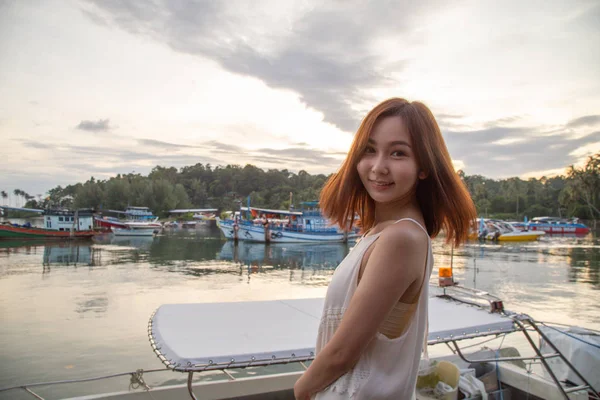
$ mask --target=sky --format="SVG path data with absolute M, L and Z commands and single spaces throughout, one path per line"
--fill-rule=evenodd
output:
M 111 0 L 72 1 L 35 0 L 0 0 L 0 190 L 22 189 L 34 196 L 54 187 L 131 172 L 147 174 L 155 165 L 181 167 L 198 163 L 220 165 L 234 164 L 330 174 L 339 168 L 363 116 L 378 103 L 392 96 L 421 101 L 428 105 L 438 120 L 456 169 L 493 178 L 550 176 L 563 173 L 568 165 L 581 165 L 589 155 L 600 151 L 600 1 L 445 1 L 259 0 L 255 1 Z

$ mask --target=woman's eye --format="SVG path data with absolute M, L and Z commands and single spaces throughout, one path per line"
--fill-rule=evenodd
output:
M 370 154 L 375 152 L 375 150 L 373 148 L 369 147 L 367 147 L 364 152 L 366 154 Z
M 402 151 L 394 151 L 393 153 L 392 151 L 392 156 L 397 157 L 401 157 L 405 155 L 406 154 Z

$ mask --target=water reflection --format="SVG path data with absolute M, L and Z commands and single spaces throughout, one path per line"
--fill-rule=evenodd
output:
M 217 255 L 218 259 L 231 261 L 249 266 L 261 266 L 268 265 L 277 268 L 306 269 L 335 269 L 348 253 L 349 249 L 348 245 L 340 243 L 330 244 L 293 243 L 281 244 L 270 244 L 242 242 L 236 243 L 227 240 L 223 245 L 220 251 Z
M 80 377 L 115 373 L 114 359 L 121 360 L 121 370 L 160 367 L 160 363 L 148 347 L 146 328 L 149 316 L 162 304 L 226 301 L 251 301 L 324 296 L 334 270 L 348 253 L 349 247 L 343 244 L 266 244 L 224 241 L 218 231 L 209 229 L 204 235 L 199 230 L 166 232 L 154 238 L 102 236 L 87 242 L 0 241 L 0 314 L 4 320 L 0 327 L 0 346 L 3 350 L 4 368 L 0 368 L 0 387 L 28 381 L 46 381 L 72 378 L 75 371 Z M 431 283 L 437 284 L 437 268 L 452 264 L 456 278 L 464 286 L 477 288 L 500 296 L 509 310 L 527 313 L 540 320 L 557 321 L 599 329 L 600 241 L 592 235 L 585 238 L 549 237 L 538 242 L 508 244 L 472 243 L 454 250 L 440 238 L 433 241 L 435 265 Z M 72 397 L 59 392 L 54 397 Z
M 108 297 L 106 292 L 92 292 L 88 293 L 85 293 L 79 298 L 75 300 L 76 307 L 75 312 L 79 314 L 91 313 L 95 314 L 99 314 L 107 312 L 109 303 Z
M 94 242 L 102 245 L 113 245 L 123 247 L 141 250 L 150 250 L 151 247 L 156 237 L 149 236 L 151 237 L 138 236 L 140 237 L 133 236 L 129 237 L 125 236 L 115 236 L 111 234 L 105 234 L 94 237 Z
M 571 268 L 569 272 L 569 282 L 583 282 L 593 284 L 596 289 L 600 288 L 600 257 L 599 255 L 600 241 L 596 241 L 596 246 L 589 246 L 573 247 L 568 249 L 568 257 Z
M 101 265 L 101 261 L 100 252 L 92 246 L 92 242 L 88 241 L 60 241 L 56 242 L 23 240 L 19 241 L 14 241 L 0 241 L 0 254 L 4 257 L 8 258 L 23 255 L 33 255 L 40 254 L 44 273 L 50 272 L 51 266 L 97 266 Z

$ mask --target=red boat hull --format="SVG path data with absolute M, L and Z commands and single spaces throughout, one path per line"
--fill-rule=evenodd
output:
M 28 228 L 20 227 L 15 227 L 11 225 L 0 225 L 0 239 L 12 239 L 16 238 L 25 239 L 82 239 L 91 238 L 98 233 L 92 230 L 82 231 L 73 231 L 72 233 L 69 231 L 58 231 L 32 227 Z
M 536 230 L 543 231 L 550 234 L 563 234 L 568 233 L 573 234 L 585 234 L 589 233 L 590 229 L 586 227 L 579 227 L 563 226 L 565 227 L 557 226 L 551 226 L 545 225 L 539 226 L 531 225 L 528 230 Z
M 128 228 L 126 224 L 112 220 L 105 219 L 99 218 L 94 218 L 94 222 L 97 227 L 108 228 L 119 228 L 126 229 Z

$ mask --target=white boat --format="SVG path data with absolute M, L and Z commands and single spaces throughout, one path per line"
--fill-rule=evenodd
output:
M 162 224 L 158 222 L 159 218 L 153 215 L 153 214 L 148 207 L 140 207 L 128 206 L 125 211 L 111 210 L 106 210 L 108 212 L 125 215 L 126 219 L 122 220 L 112 217 L 95 217 L 96 225 L 109 228 L 114 232 L 120 230 L 120 235 L 125 235 L 125 231 L 135 229 L 148 229 L 153 228 L 153 230 L 159 232 L 162 228 Z M 147 236 L 149 235 L 135 234 L 134 233 L 126 236 Z
M 50 383 L 61 384 L 126 376 L 123 386 L 140 387 L 140 391 L 127 390 L 75 397 L 70 400 L 127 400 L 148 399 L 158 400 L 191 398 L 201 400 L 219 400 L 294 399 L 293 386 L 306 367 L 305 363 L 312 360 L 324 298 L 267 301 L 161 305 L 151 317 L 148 326 L 148 333 L 152 349 L 167 368 L 147 371 L 139 370 L 101 377 Z M 430 352 L 439 345 L 448 346 L 455 354 L 433 357 L 439 361 L 450 361 L 458 367 L 463 379 L 457 379 L 459 387 L 468 388 L 465 382 L 482 382 L 481 389 L 492 399 L 516 399 L 547 400 L 600 398 L 597 387 L 591 386 L 600 365 L 600 350 L 593 348 L 585 353 L 592 357 L 578 358 L 575 351 L 566 356 L 540 328 L 541 324 L 528 316 L 505 311 L 500 300 L 486 293 L 457 287 L 450 287 L 429 299 L 430 321 L 428 340 Z M 144 375 L 168 370 L 187 374 L 187 384 L 173 384 L 152 388 L 145 384 Z M 530 367 L 561 359 L 575 378 L 574 383 L 562 382 L 552 367 L 547 378 Z M 515 347 L 502 348 L 505 338 L 523 333 L 534 354 L 521 356 Z M 26 390 L 32 393 L 36 386 L 48 386 L 48 382 L 4 388 L 0 391 Z M 550 354 L 544 354 L 532 339 L 537 334 L 550 349 Z M 194 374 L 208 376 L 207 380 L 193 381 Z M 492 340 L 501 342 L 498 350 L 489 347 Z M 215 373 L 222 373 L 225 379 L 215 381 Z M 468 348 L 484 345 L 482 349 L 464 352 Z M 418 393 L 417 400 L 431 398 Z M 575 345 L 583 346 L 588 344 L 577 341 Z M 482 398 L 479 393 L 469 398 Z M 276 365 L 287 370 L 274 369 Z
M 541 231 L 521 231 L 517 229 L 509 223 L 504 221 L 492 219 L 476 219 L 478 231 L 474 231 L 470 236 L 470 239 L 476 240 L 474 239 L 504 242 L 527 241 L 535 241 L 545 235 L 545 232 Z

